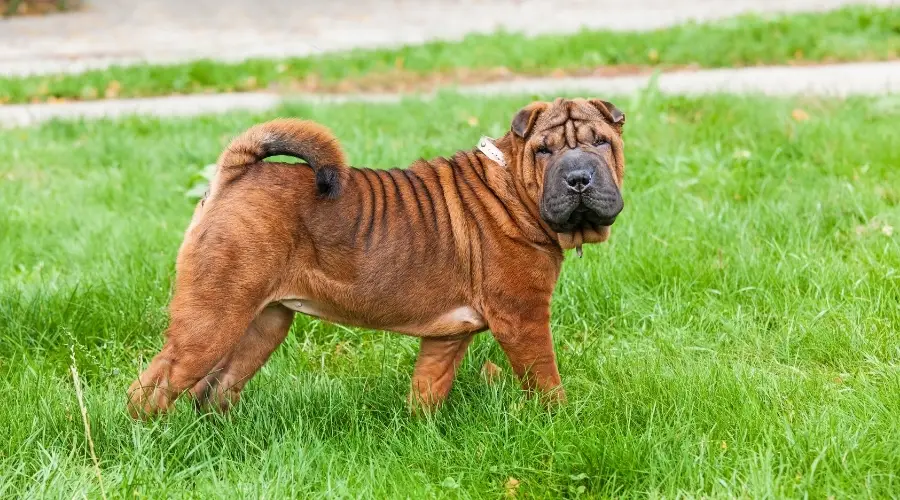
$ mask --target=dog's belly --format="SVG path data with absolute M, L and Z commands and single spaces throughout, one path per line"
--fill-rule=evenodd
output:
M 469 333 L 474 333 L 484 330 L 487 326 L 486 322 L 480 314 L 469 306 L 460 306 L 430 318 L 409 321 L 404 323 L 394 324 L 378 321 L 363 321 L 351 314 L 347 315 L 337 312 L 336 309 L 324 303 L 309 299 L 297 298 L 279 300 L 281 304 L 297 312 L 336 323 L 395 332 L 420 337 L 442 336 Z

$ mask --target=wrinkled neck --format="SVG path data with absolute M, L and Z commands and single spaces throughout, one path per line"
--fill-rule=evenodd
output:
M 510 132 L 494 141 L 495 146 L 503 153 L 506 159 L 508 176 L 515 191 L 515 198 L 527 214 L 528 217 L 539 232 L 539 238 L 558 246 L 558 235 L 546 223 L 540 216 L 539 198 L 540 194 L 530 194 L 526 184 L 525 173 L 523 169 L 522 160 L 524 153 L 524 141 L 519 138 Z M 535 179 L 536 185 L 541 186 L 540 179 Z

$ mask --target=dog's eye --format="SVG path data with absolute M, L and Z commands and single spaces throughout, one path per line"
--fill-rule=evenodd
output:
M 608 144 L 608 141 L 601 137 L 597 137 L 594 142 L 593 145 L 596 147 L 600 147 L 604 145 Z
M 552 152 L 547 146 L 543 145 L 537 148 L 535 152 L 539 155 L 548 155 L 552 153 Z

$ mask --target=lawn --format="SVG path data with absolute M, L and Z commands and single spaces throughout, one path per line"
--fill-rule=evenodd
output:
M 81 7 L 81 2 L 78 0 L 0 0 L 0 20 L 4 17 L 23 15 L 41 15 L 64 12 L 77 9 Z
M 460 41 L 431 43 L 392 49 L 362 50 L 281 60 L 253 60 L 237 63 L 202 61 L 171 65 L 141 65 L 92 71 L 77 75 L 0 78 L 0 103 L 129 97 L 183 93 L 248 91 L 269 88 L 284 91 L 358 91 L 427 90 L 439 85 L 507 79 L 522 75 L 626 74 L 668 69 L 734 67 L 768 64 L 812 64 L 826 62 L 896 59 L 900 53 L 900 7 L 851 6 L 828 12 L 770 16 L 748 15 L 702 24 L 693 23 L 647 32 L 587 30 L 574 34 L 530 37 L 526 34 L 501 32 L 487 35 L 469 35 Z
M 357 165 L 394 166 L 472 146 L 481 134 L 500 135 L 526 97 L 483 99 L 443 93 L 435 101 L 377 105 L 289 105 L 275 114 L 168 120 L 136 118 L 113 122 L 56 123 L 4 132 L 0 142 L 0 283 L 0 497 L 95 497 L 99 494 L 69 369 L 74 359 L 81 376 L 105 491 L 112 497 L 387 497 L 610 496 L 887 497 L 900 491 L 900 153 L 897 147 L 900 98 L 834 100 L 745 97 L 666 98 L 649 91 L 630 98 L 611 99 L 626 112 L 626 206 L 607 245 L 586 247 L 583 260 L 569 255 L 553 302 L 553 329 L 569 404 L 550 412 L 522 396 L 497 345 L 485 334 L 473 344 L 448 404 L 432 418 L 411 418 L 403 404 L 417 346 L 415 339 L 297 318 L 292 334 L 246 391 L 242 403 L 228 416 L 196 414 L 185 400 L 172 415 L 146 424 L 131 421 L 125 411 L 124 390 L 161 343 L 175 254 L 193 209 L 185 193 L 235 132 L 274 115 L 304 116 L 331 125 Z M 500 384 L 487 385 L 478 374 L 487 359 L 505 368 Z

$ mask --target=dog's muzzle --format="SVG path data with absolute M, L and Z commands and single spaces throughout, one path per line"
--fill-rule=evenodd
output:
M 623 208 L 624 203 L 611 169 L 599 155 L 574 148 L 560 156 L 558 160 L 549 165 L 546 173 L 543 193 L 540 206 L 541 217 L 556 233 L 571 234 L 587 231 L 602 231 L 612 225 Z

